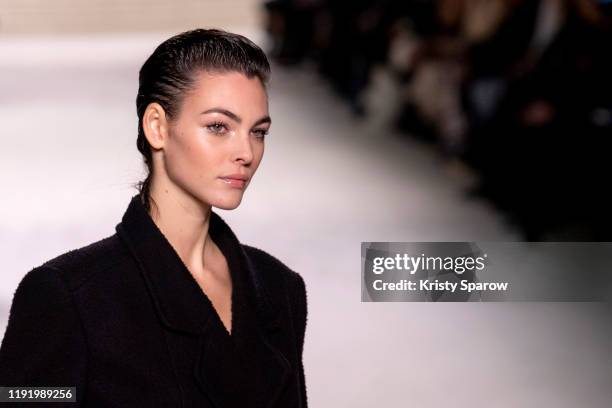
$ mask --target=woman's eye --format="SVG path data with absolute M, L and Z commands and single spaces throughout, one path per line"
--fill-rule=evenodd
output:
M 227 129 L 226 125 L 223 123 L 213 123 L 208 125 L 207 124 L 207 129 L 213 133 L 218 134 L 224 133 Z
M 264 139 L 267 134 L 268 134 L 268 130 L 266 129 L 257 129 L 253 131 L 257 136 L 259 138 Z

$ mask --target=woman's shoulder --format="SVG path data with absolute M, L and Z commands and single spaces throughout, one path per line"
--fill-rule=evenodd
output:
M 63 253 L 28 270 L 18 283 L 13 295 L 5 337 L 10 339 L 2 343 L 4 351 L 12 347 L 17 347 L 25 341 L 34 341 L 34 337 L 29 337 L 32 333 L 28 322 L 34 321 L 38 324 L 44 321 L 45 327 L 41 332 L 49 333 L 56 333 L 58 339 L 77 335 L 74 328 L 79 326 L 74 300 L 74 295 L 92 276 L 110 269 L 119 262 L 123 262 L 124 255 L 117 237 L 113 235 Z M 0 360 L 10 358 L 5 354 L 0 353 Z M 12 344 L 7 347 L 6 342 Z
M 99 240 L 67 251 L 48 260 L 32 269 L 24 278 L 24 280 L 45 280 L 47 274 L 51 274 L 58 275 L 70 291 L 80 286 L 92 276 L 112 269 L 127 260 L 129 254 L 127 250 L 121 243 L 119 238 L 116 233 Z
M 280 278 L 286 279 L 292 282 L 295 281 L 303 280 L 300 274 L 292 269 L 276 257 L 261 249 L 250 245 L 241 244 L 250 261 L 254 263 L 257 268 L 262 274 L 273 276 L 268 276 L 273 279 Z
M 303 277 L 298 273 L 276 257 L 263 250 L 253 246 L 241 244 L 247 256 L 259 272 L 268 287 L 273 286 L 278 286 L 280 282 L 286 282 L 287 288 L 294 296 L 305 297 L 306 287 Z

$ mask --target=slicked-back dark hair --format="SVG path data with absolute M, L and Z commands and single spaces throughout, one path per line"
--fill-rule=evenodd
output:
M 162 106 L 169 120 L 177 117 L 184 97 L 194 87 L 197 74 L 201 72 L 240 72 L 249 78 L 258 77 L 265 87 L 270 77 L 270 67 L 268 59 L 262 49 L 244 36 L 217 29 L 195 29 L 175 35 L 159 45 L 144 63 L 139 72 L 139 86 L 136 102 L 138 118 L 138 129 L 137 148 L 141 153 L 148 172 L 146 179 L 136 183 L 146 209 L 150 211 L 150 184 L 153 173 L 152 150 L 145 136 L 142 123 L 145 110 L 150 103 L 157 102 Z

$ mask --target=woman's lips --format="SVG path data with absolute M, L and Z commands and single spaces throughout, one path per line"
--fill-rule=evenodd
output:
M 246 181 L 241 179 L 229 178 L 222 178 L 224 177 L 220 178 L 225 184 L 231 187 L 241 189 L 245 187 Z

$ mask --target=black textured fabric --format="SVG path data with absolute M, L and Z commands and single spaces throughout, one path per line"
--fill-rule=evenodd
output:
M 28 272 L 20 283 L 14 295 L 7 328 L 0 350 L 0 386 L 77 386 L 77 403 L 47 403 L 51 406 L 90 407 L 308 407 L 302 357 L 307 315 L 306 287 L 301 276 L 264 251 L 241 243 L 218 214 L 212 212 L 209 234 L 226 257 L 232 278 L 232 331 L 228 333 L 211 303 L 170 244 L 155 224 L 136 195 L 132 199 L 115 234 L 85 247 L 73 250 L 48 261 Z M 45 403 L 34 403 L 39 408 Z

